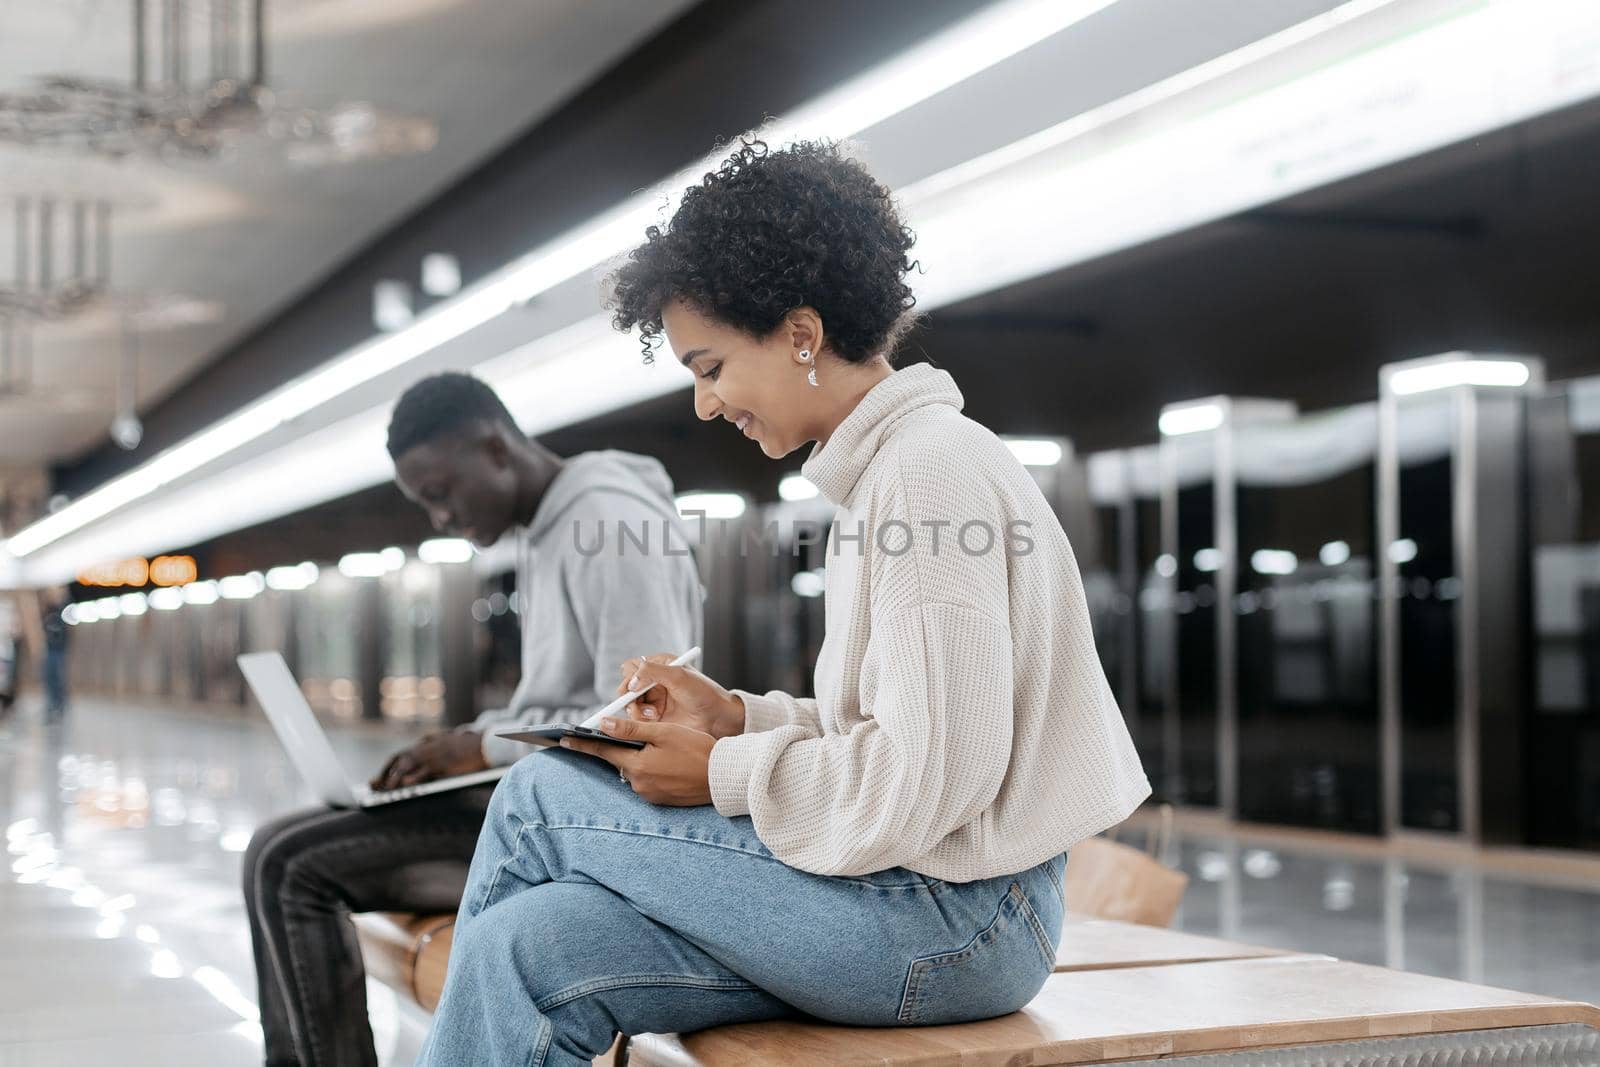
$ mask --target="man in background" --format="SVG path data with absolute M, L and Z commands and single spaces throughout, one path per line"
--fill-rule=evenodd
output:
M 437 531 L 488 546 L 508 535 L 516 540 L 523 672 L 509 709 L 486 712 L 470 725 L 426 736 L 389 760 L 371 784 L 379 790 L 510 764 L 531 748 L 493 735 L 493 727 L 556 721 L 581 721 L 609 702 L 623 660 L 663 648 L 688 649 L 702 637 L 701 590 L 693 560 L 684 551 L 592 551 L 598 527 L 622 523 L 636 530 L 673 526 L 672 544 L 681 548 L 690 542 L 678 519 L 671 480 L 656 460 L 613 450 L 560 457 L 522 433 L 498 396 L 485 384 L 465 374 L 442 374 L 415 383 L 398 401 L 388 431 L 388 447 L 401 491 L 426 511 Z M 366 1008 L 364 971 L 349 914 L 367 911 L 434 912 L 456 910 L 493 787 L 479 785 L 361 810 L 318 809 L 286 817 L 257 830 L 243 862 L 244 893 L 252 931 L 268 1064 L 376 1064 Z
M 64 617 L 64 612 L 70 601 L 67 589 L 58 587 L 48 591 L 41 605 L 41 619 L 44 647 L 42 680 L 45 696 L 45 722 L 50 723 L 60 722 L 64 716 L 68 701 L 67 669 L 70 628 Z

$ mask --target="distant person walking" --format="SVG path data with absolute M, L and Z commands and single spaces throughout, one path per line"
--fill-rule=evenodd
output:
M 46 698 L 45 717 L 47 723 L 59 722 L 63 718 L 67 704 L 67 660 L 71 629 L 62 615 L 70 600 L 65 588 L 57 588 L 46 594 L 42 612 L 42 625 L 44 640 L 43 676 L 42 680 Z
M 18 615 L 13 598 L 0 598 L 0 720 L 11 710 L 16 700 L 19 683 L 20 648 Z

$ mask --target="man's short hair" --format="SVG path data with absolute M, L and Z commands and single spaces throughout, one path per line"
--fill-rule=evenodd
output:
M 447 372 L 425 378 L 410 386 L 396 403 L 387 431 L 387 449 L 392 459 L 397 459 L 411 449 L 462 430 L 479 422 L 502 423 L 514 432 L 520 432 L 513 417 L 495 392 L 483 382 L 467 374 Z

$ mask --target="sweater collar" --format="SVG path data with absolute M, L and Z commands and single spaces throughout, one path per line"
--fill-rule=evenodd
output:
M 917 364 L 893 373 L 872 388 L 835 430 L 826 443 L 814 446 L 801 471 L 833 505 L 843 506 L 896 423 L 907 414 L 927 406 L 942 404 L 960 411 L 965 402 L 949 373 L 927 364 Z

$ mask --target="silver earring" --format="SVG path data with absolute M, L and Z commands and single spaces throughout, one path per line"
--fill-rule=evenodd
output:
M 811 366 L 808 370 L 807 380 L 810 386 L 815 387 L 819 387 L 819 383 L 817 379 L 815 366 Z M 809 350 L 802 350 L 799 354 L 800 361 L 809 363 L 812 357 Z

